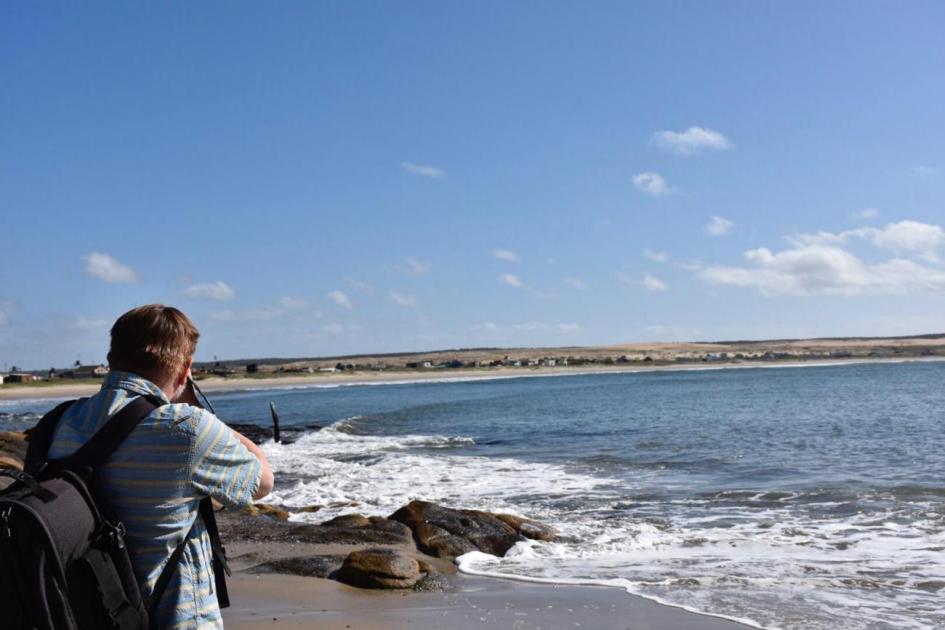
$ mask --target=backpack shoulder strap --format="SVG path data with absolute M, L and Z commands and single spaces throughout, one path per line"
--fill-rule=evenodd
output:
M 80 469 L 88 467 L 94 469 L 102 465 L 108 458 L 138 425 L 145 418 L 155 409 L 165 403 L 159 399 L 147 396 L 140 396 L 128 404 L 112 417 L 81 447 L 63 463 L 72 468 Z
M 55 430 L 62 416 L 66 410 L 76 403 L 81 402 L 88 399 L 83 398 L 74 400 L 65 401 L 43 416 L 36 426 L 28 431 L 28 443 L 27 452 L 24 463 L 24 471 L 35 476 L 42 468 L 46 462 L 49 449 L 51 445 Z

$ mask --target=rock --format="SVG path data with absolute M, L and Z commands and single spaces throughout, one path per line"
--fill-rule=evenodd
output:
M 335 577 L 340 581 L 350 585 L 365 588 L 412 588 L 422 577 L 417 560 L 396 549 L 380 548 L 370 548 L 353 552 L 347 556 Z
M 319 511 L 325 506 L 319 505 L 310 505 L 293 510 L 294 512 L 303 513 L 314 513 Z
M 455 510 L 424 501 L 413 501 L 393 514 L 390 518 L 406 525 L 412 530 L 417 547 L 426 554 L 442 558 L 454 558 L 465 553 L 477 550 L 501 557 L 522 537 L 515 529 L 492 514 L 473 510 Z
M 27 443 L 25 434 L 20 432 L 0 432 L 0 468 L 17 469 L 22 471 L 27 449 Z
M 381 517 L 368 518 L 355 514 L 337 517 L 318 525 L 299 525 L 290 531 L 289 535 L 310 543 L 333 544 L 375 544 L 394 545 L 412 542 L 412 532 L 404 524 Z
M 494 516 L 514 529 L 520 534 L 527 538 L 542 541 L 553 541 L 557 536 L 557 531 L 551 527 L 532 520 L 508 514 L 494 514 Z
M 269 561 L 252 567 L 249 571 L 253 573 L 270 573 L 287 574 L 312 577 L 326 578 L 341 567 L 346 556 L 340 555 L 319 555 L 315 556 L 285 558 Z
M 27 447 L 26 437 L 24 433 L 16 432 L 0 432 L 0 469 L 7 469 L 22 470 L 23 468 Z M 10 477 L 0 477 L 0 489 L 4 489 L 14 482 Z
M 246 508 L 246 512 L 253 516 L 265 516 L 283 521 L 288 521 L 289 517 L 289 513 L 286 509 L 276 506 L 261 503 L 257 503 Z
M 342 515 L 321 523 L 322 526 L 331 527 L 364 527 L 370 525 L 370 519 L 359 514 L 352 514 L 350 515 Z

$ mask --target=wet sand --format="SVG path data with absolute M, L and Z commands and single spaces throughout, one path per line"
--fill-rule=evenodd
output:
M 727 620 L 705 616 L 666 606 L 612 588 L 547 585 L 459 575 L 452 578 L 456 590 L 445 592 L 371 591 L 350 587 L 331 580 L 283 575 L 255 575 L 237 573 L 229 581 L 232 606 L 223 612 L 226 629 L 231 630 L 266 628 L 317 628 L 321 630 L 426 630 L 498 628 L 520 630 L 573 630 L 577 628 L 596 630 L 744 630 L 747 626 Z

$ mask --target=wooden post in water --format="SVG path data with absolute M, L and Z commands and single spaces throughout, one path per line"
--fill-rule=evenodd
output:
M 280 431 L 280 420 L 275 407 L 274 401 L 270 401 L 270 405 L 271 413 L 273 421 L 274 433 L 274 442 L 279 443 L 281 442 Z

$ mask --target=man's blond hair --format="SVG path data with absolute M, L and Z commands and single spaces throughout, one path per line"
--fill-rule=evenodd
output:
M 107 359 L 112 369 L 135 372 L 151 372 L 156 370 L 168 374 L 176 374 L 185 367 L 194 354 L 199 336 L 197 328 L 183 312 L 175 308 L 158 304 L 149 304 L 132 309 L 119 317 L 111 329 L 111 344 Z

